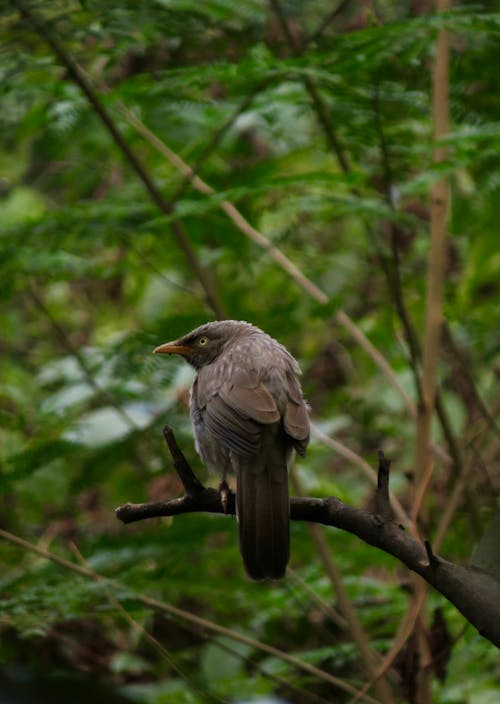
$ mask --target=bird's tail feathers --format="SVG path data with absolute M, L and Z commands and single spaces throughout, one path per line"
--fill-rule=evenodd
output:
M 289 497 L 287 464 L 285 458 L 270 457 L 265 463 L 258 467 L 252 465 L 252 458 L 240 463 L 237 472 L 237 511 L 239 526 L 240 549 L 247 575 L 254 580 L 279 579 L 284 576 L 289 558 Z

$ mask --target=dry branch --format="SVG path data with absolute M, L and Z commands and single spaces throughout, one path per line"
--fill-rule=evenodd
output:
M 437 383 L 437 369 L 440 356 L 440 341 L 443 322 L 443 299 L 446 251 L 446 231 L 448 204 L 448 181 L 443 177 L 434 183 L 431 188 L 431 206 L 430 249 L 428 259 L 425 331 L 423 350 L 422 394 L 417 423 L 417 432 L 415 474 L 417 486 L 423 484 L 432 462 L 430 451 L 431 422 L 434 411 Z M 446 135 L 448 127 L 449 59 L 449 32 L 445 29 L 440 29 L 437 42 L 433 79 L 433 107 L 434 137 L 436 141 L 441 139 Z M 434 162 L 438 164 L 445 160 L 447 153 L 445 146 L 437 145 L 434 151 Z M 442 12 L 450 8 L 450 0 L 437 0 L 437 11 Z
M 500 582 L 488 574 L 477 569 L 461 566 L 446 560 L 432 553 L 432 560 L 424 544 L 411 536 L 397 523 L 388 517 L 347 505 L 335 497 L 321 498 L 293 497 L 290 502 L 290 520 L 313 522 L 343 529 L 357 536 L 365 542 L 395 557 L 446 597 L 482 635 L 500 648 Z M 166 501 L 137 504 L 128 503 L 116 509 L 116 516 L 125 524 L 149 518 L 199 512 L 235 515 L 234 493 L 229 492 L 227 508 L 223 508 L 217 489 L 204 487 L 197 479 L 193 485 L 196 489 L 182 497 Z M 169 448 L 174 456 L 174 463 L 178 468 L 180 457 L 183 468 L 189 466 L 177 445 L 171 429 L 165 428 L 164 434 L 169 440 Z M 379 491 L 385 493 L 385 478 Z M 185 485 L 185 477 L 181 475 L 181 480 Z M 189 467 L 189 474 L 195 475 Z
M 324 532 L 318 524 L 310 522 L 308 528 L 318 555 L 323 564 L 325 572 L 332 586 L 340 612 L 346 620 L 348 630 L 355 644 L 366 671 L 367 676 L 374 682 L 374 690 L 377 697 L 385 704 L 392 704 L 393 700 L 390 684 L 385 678 L 380 679 L 376 677 L 377 669 L 380 664 L 378 653 L 372 647 L 354 606 L 350 599 L 341 574 L 334 560 Z M 303 493 L 303 488 L 296 472 L 291 472 L 292 487 L 296 493 Z

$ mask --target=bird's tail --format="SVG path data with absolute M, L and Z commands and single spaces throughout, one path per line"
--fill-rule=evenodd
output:
M 289 558 L 289 498 L 287 465 L 285 457 L 273 457 L 271 452 L 271 456 L 263 463 L 261 458 L 250 458 L 240 463 L 237 472 L 237 510 L 239 529 L 240 550 L 248 577 L 255 580 L 279 579 L 284 576 Z

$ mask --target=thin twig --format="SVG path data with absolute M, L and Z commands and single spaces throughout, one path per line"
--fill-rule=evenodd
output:
M 203 165 L 218 146 L 226 134 L 236 121 L 238 117 L 250 107 L 255 97 L 276 79 L 273 75 L 263 79 L 247 92 L 244 98 L 227 119 L 215 132 L 195 161 L 192 168 L 192 176 L 185 175 L 185 179 L 181 183 L 177 190 L 172 194 L 172 203 L 178 202 L 191 182 L 192 177 L 200 172 Z
M 49 45 L 66 69 L 68 74 L 79 87 L 126 159 L 146 188 L 152 200 L 163 213 L 170 216 L 174 211 L 173 205 L 165 200 L 149 172 L 134 151 L 127 142 L 82 71 L 73 59 L 66 51 L 44 20 L 36 13 L 32 12 L 23 0 L 15 0 L 15 4 L 24 18 L 30 23 Z M 171 225 L 174 236 L 201 284 L 205 293 L 207 300 L 217 318 L 222 319 L 226 317 L 225 311 L 216 289 L 210 272 L 201 265 L 182 224 L 175 220 Z
M 289 566 L 287 568 L 287 576 L 291 577 L 307 595 L 310 599 L 326 617 L 332 621 L 336 625 L 343 630 L 348 630 L 348 624 L 344 617 L 328 603 L 318 595 L 318 593 L 308 585 L 306 581 L 301 577 L 299 573 Z
M 317 29 L 304 39 L 303 43 L 306 45 L 312 42 L 317 41 L 332 22 L 335 19 L 339 16 L 352 0 L 341 0 L 337 7 L 336 7 L 322 20 Z
M 43 314 L 49 323 L 61 345 L 68 354 L 75 359 L 87 383 L 99 396 L 103 401 L 112 407 L 132 431 L 138 430 L 138 426 L 125 410 L 118 404 L 108 390 L 100 386 L 93 375 L 84 357 L 76 346 L 72 344 L 71 340 L 47 306 L 37 286 L 33 281 L 29 281 L 29 292 L 32 299 L 36 306 Z
M 314 80 L 308 76 L 304 76 L 303 81 L 304 85 L 309 95 L 319 122 L 323 129 L 329 146 L 336 156 L 343 171 L 347 174 L 351 169 L 349 160 L 331 124 L 331 119 L 321 98 L 316 84 Z M 293 54 L 298 57 L 302 52 L 302 48 L 291 31 L 281 6 L 278 0 L 270 0 L 270 4 L 280 23 L 283 33 L 287 39 Z
M 446 260 L 446 231 L 448 204 L 448 186 L 446 176 L 431 185 L 431 209 L 430 248 L 428 260 L 425 330 L 423 352 L 422 395 L 417 422 L 415 469 L 415 477 L 416 487 L 423 482 L 432 463 L 430 452 L 431 421 L 434 413 L 437 382 L 437 370 L 440 354 L 440 340 L 443 321 L 443 298 Z M 434 138 L 437 142 L 446 135 L 448 128 L 449 56 L 449 31 L 441 27 L 438 34 L 433 77 L 433 108 Z M 446 146 L 438 145 L 434 151 L 434 162 L 438 164 L 446 159 L 447 151 Z M 451 0 L 437 0 L 437 10 L 442 13 L 451 7 Z
M 377 481 L 377 474 L 373 468 L 362 458 L 349 448 L 338 441 L 331 438 L 320 430 L 317 425 L 311 424 L 312 435 L 320 440 L 329 447 L 337 452 L 343 457 L 354 464 L 359 467 L 372 484 L 376 487 Z M 410 522 L 409 516 L 397 498 L 391 494 L 390 499 L 396 515 L 398 519 L 403 524 L 407 526 Z
M 343 310 L 338 310 L 335 316 L 336 320 L 346 329 L 359 345 L 371 358 L 395 388 L 399 393 L 409 413 L 412 417 L 416 417 L 416 407 L 412 400 L 400 383 L 395 373 L 381 353 L 375 347 L 361 330 Z
M 266 250 L 268 254 L 304 290 L 313 298 L 321 304 L 326 304 L 329 300 L 325 293 L 309 279 L 302 272 L 281 250 L 273 245 L 271 241 L 249 223 L 231 202 L 224 200 L 218 205 L 240 230 L 262 249 Z M 174 152 L 136 117 L 133 113 L 122 105 L 120 108 L 122 112 L 139 133 L 176 167 L 186 177 L 196 190 L 206 195 L 213 195 L 217 192 L 196 174 L 196 167 L 192 168 L 182 160 L 180 156 Z
M 428 559 L 429 565 L 433 567 L 437 565 L 439 561 L 435 554 L 434 553 L 430 542 L 427 538 L 425 541 L 424 539 L 424 545 Z
M 37 546 L 7 531 L 0 529 L 0 537 L 24 549 L 59 565 L 68 570 L 95 581 L 104 581 L 112 587 L 115 593 L 127 590 L 132 598 L 138 602 L 155 610 L 160 611 L 183 621 L 187 621 L 202 629 L 221 635 L 282 660 L 293 667 L 336 687 L 352 695 L 358 694 L 358 690 L 342 680 L 279 649 L 196 615 L 191 612 L 176 607 L 169 603 L 141 594 L 130 593 L 125 585 L 116 580 L 102 576 L 90 568 L 81 566 Z M 367 695 L 363 695 L 364 700 L 372 704 L 380 704 L 377 700 Z
M 188 495 L 196 495 L 202 492 L 205 488 L 198 478 L 194 473 L 177 443 L 173 431 L 169 426 L 165 425 L 162 432 L 172 458 L 174 463 L 174 467 L 181 480 L 185 490 Z
M 426 466 L 424 474 L 415 488 L 410 516 L 416 532 L 418 533 L 418 519 L 422 514 L 422 509 L 426 493 L 431 480 L 434 467 L 434 461 L 432 456 L 429 456 L 429 460 Z
M 377 479 L 377 487 L 375 496 L 376 510 L 377 514 L 386 520 L 392 520 L 393 514 L 390 502 L 389 489 L 390 467 L 391 461 L 386 458 L 380 449 L 378 454 L 379 460 Z

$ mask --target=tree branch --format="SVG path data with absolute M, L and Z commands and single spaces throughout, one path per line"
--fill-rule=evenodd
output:
M 187 622 L 199 632 L 207 631 L 243 644 L 257 651 L 282 660 L 297 669 L 332 685 L 371 704 L 380 704 L 377 700 L 352 686 L 343 680 L 317 667 L 266 643 L 252 638 L 240 632 L 201 617 L 191 612 L 145 594 L 133 593 L 117 580 L 101 575 L 88 567 L 76 564 L 56 554 L 31 543 L 5 530 L 0 528 L 0 538 L 59 565 L 65 569 L 98 582 L 104 582 L 112 588 L 114 594 L 126 592 L 137 602 L 147 607 L 166 614 L 183 622 Z
M 401 230 L 396 223 L 388 221 L 391 242 L 389 255 L 378 249 L 377 256 L 386 279 L 397 313 L 402 325 L 410 356 L 410 366 L 413 373 L 415 386 L 419 401 L 417 413 L 423 403 L 423 392 L 420 372 L 422 353 L 417 333 L 411 320 L 404 298 L 400 267 L 400 259 L 399 242 L 403 239 Z M 378 86 L 375 91 L 374 102 L 374 109 L 375 125 L 379 140 L 383 177 L 383 192 L 387 203 L 392 210 L 396 210 L 393 195 L 393 185 L 389 154 L 389 148 L 382 125 L 380 99 Z M 450 424 L 447 412 L 442 401 L 440 391 L 436 387 L 435 392 L 435 407 L 449 451 L 456 475 L 462 472 L 462 461 L 459 449 Z M 372 226 L 368 225 L 368 231 Z
M 395 225 L 391 224 L 392 242 L 392 252 L 390 257 L 379 249 L 373 226 L 370 222 L 365 221 L 367 231 L 376 248 L 376 254 L 386 279 L 394 304 L 398 316 L 401 322 L 410 353 L 411 367 L 414 375 L 416 388 L 420 402 L 422 402 L 422 390 L 419 372 L 421 355 L 418 338 L 405 303 L 399 267 L 399 256 L 397 246 L 397 237 L 398 231 Z M 319 123 L 323 130 L 326 141 L 331 151 L 335 154 L 342 171 L 346 174 L 350 173 L 352 167 L 328 115 L 328 112 L 316 84 L 309 78 L 304 78 L 304 84 L 308 92 Z M 461 472 L 461 458 L 441 396 L 438 389 L 435 398 L 435 407 L 457 474 Z M 278 0 L 270 0 L 270 5 L 279 20 L 283 33 L 289 44 L 291 52 L 294 56 L 300 56 L 301 48 L 290 29 L 285 15 Z M 352 193 L 356 196 L 361 196 L 357 188 L 351 188 Z M 390 184 L 386 184 L 386 195 L 390 193 Z M 388 203 L 393 207 L 392 198 L 389 196 Z M 390 168 L 387 160 L 383 169 Z
M 328 27 L 347 7 L 350 1 L 351 0 L 341 0 L 337 6 L 323 19 L 316 30 L 304 39 L 304 44 L 307 45 L 312 42 L 318 41 Z
M 350 172 L 351 168 L 349 160 L 331 124 L 331 118 L 321 97 L 316 84 L 308 75 L 302 80 L 309 96 L 318 120 L 323 130 L 330 149 L 334 152 L 341 167 L 345 174 Z M 289 26 L 285 15 L 281 7 L 279 0 L 270 0 L 270 5 L 276 16 L 279 22 L 284 35 L 288 42 L 294 56 L 300 56 L 302 52 L 302 48 L 294 36 Z
M 434 554 L 431 549 L 405 532 L 398 523 L 387 517 L 345 504 L 335 497 L 321 498 L 293 497 L 290 501 L 290 520 L 318 523 L 343 529 L 355 535 L 365 542 L 395 557 L 446 597 L 482 635 L 500 648 L 500 582 L 488 574 L 477 569 L 457 565 Z M 177 470 L 187 492 L 183 497 L 165 501 L 136 504 L 128 503 L 116 509 L 116 517 L 124 523 L 129 523 L 150 518 L 200 512 L 235 515 L 235 494 L 229 491 L 226 509 L 222 505 L 219 491 L 202 485 L 196 477 L 177 444 L 172 430 L 166 426 L 164 433 Z M 381 482 L 378 491 L 385 495 L 388 478 L 387 460 L 383 457 L 379 460 L 383 466 Z M 387 510 L 386 498 L 383 502 Z
M 326 304 L 329 300 L 325 293 L 309 279 L 302 272 L 291 260 L 264 235 L 253 227 L 235 206 L 230 201 L 224 200 L 219 203 L 219 206 L 239 229 L 256 244 L 267 252 L 272 259 L 304 290 L 319 303 Z M 196 174 L 196 166 L 192 168 L 177 154 L 171 149 L 140 121 L 132 112 L 122 105 L 121 112 L 140 134 L 173 165 L 184 175 L 188 182 L 198 191 L 206 195 L 213 195 L 217 192 Z
M 325 572 L 331 583 L 338 607 L 347 622 L 347 628 L 354 642 L 369 679 L 374 681 L 374 692 L 377 698 L 384 704 L 393 704 L 393 697 L 389 681 L 385 678 L 376 679 L 377 670 L 380 663 L 378 654 L 372 647 L 367 634 L 359 618 L 357 611 L 349 597 L 341 572 L 336 563 L 329 548 L 325 532 L 318 524 L 310 522 L 308 527 L 312 540 L 316 547 L 318 555 L 324 566 Z M 297 473 L 292 471 L 291 480 L 294 491 L 298 493 L 303 493 L 303 488 Z
M 142 182 L 156 206 L 166 215 L 172 215 L 174 211 L 174 206 L 164 198 L 148 170 L 127 142 L 118 127 L 101 101 L 94 89 L 77 64 L 67 52 L 46 23 L 37 13 L 32 12 L 22 0 L 15 0 L 14 4 L 24 19 L 29 22 L 47 43 L 65 68 L 71 78 L 80 89 L 129 164 Z M 218 319 L 226 318 L 224 307 L 218 295 L 211 272 L 201 264 L 185 230 L 181 222 L 173 221 L 171 225 L 172 232 L 193 271 L 196 275 L 204 291 L 207 302 Z
M 428 467 L 433 465 L 430 450 L 431 424 L 434 413 L 437 387 L 437 372 L 440 355 L 441 333 L 444 320 L 443 306 L 447 245 L 446 239 L 448 204 L 448 183 L 444 176 L 431 186 L 431 206 L 430 245 L 427 268 L 425 333 L 423 343 L 423 352 L 421 389 L 422 393 L 417 420 L 416 435 L 415 478 L 416 489 L 424 480 Z M 432 114 L 434 125 L 434 137 L 436 141 L 443 138 L 448 132 L 449 72 L 450 37 L 448 30 L 441 28 L 438 34 L 435 60 L 433 70 Z M 436 165 L 446 160 L 447 148 L 438 144 L 434 150 L 433 158 Z M 437 0 L 437 12 L 443 12 L 450 9 L 450 0 Z

